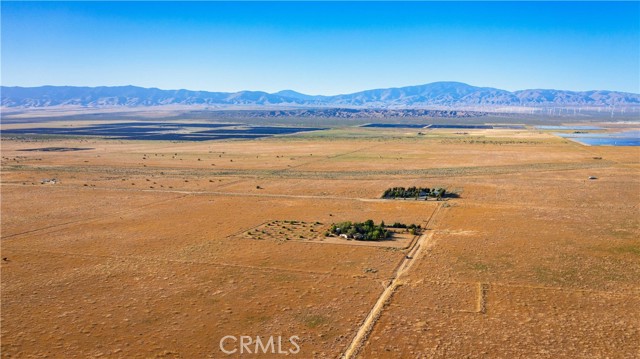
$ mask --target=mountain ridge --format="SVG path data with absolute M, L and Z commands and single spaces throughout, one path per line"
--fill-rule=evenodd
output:
M 216 92 L 181 89 L 175 90 L 164 90 L 156 88 L 147 88 L 130 85 L 122 86 L 100 86 L 96 87 L 66 86 L 15 87 L 1 86 L 1 106 L 5 108 L 41 108 L 57 106 L 75 106 L 96 108 L 124 106 L 131 107 L 144 107 L 168 105 L 215 106 L 247 106 L 335 107 L 356 108 L 456 108 L 516 106 L 523 107 L 548 107 L 552 106 L 569 107 L 591 106 L 598 107 L 640 106 L 640 94 L 606 90 L 574 91 L 550 89 L 530 89 L 510 91 L 489 87 L 478 87 L 459 82 L 435 82 L 421 85 L 366 90 L 352 93 L 329 96 L 317 95 L 309 95 L 291 90 L 284 90 L 273 93 L 260 91 Z

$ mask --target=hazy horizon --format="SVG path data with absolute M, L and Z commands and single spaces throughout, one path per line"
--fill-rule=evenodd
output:
M 44 86 L 134 86 L 165 89 L 183 89 L 218 92 L 263 91 L 270 93 L 291 90 L 310 95 L 337 95 L 382 88 L 394 88 L 446 81 L 514 91 L 528 89 L 553 89 L 575 91 L 605 90 L 640 93 L 640 5 L 636 2 L 556 2 L 386 3 L 306 3 L 142 2 L 138 3 L 52 2 L 2 2 L 2 85 L 27 87 Z

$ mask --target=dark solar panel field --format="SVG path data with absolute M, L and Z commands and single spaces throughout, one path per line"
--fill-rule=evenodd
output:
M 286 135 L 301 132 L 322 130 L 325 128 L 309 127 L 254 126 L 235 123 L 178 123 L 156 122 L 130 122 L 126 123 L 113 123 L 73 127 L 45 127 L 3 130 L 1 135 L 45 135 L 101 137 L 122 140 L 154 140 L 177 141 L 203 141 L 229 139 L 252 139 L 277 135 Z

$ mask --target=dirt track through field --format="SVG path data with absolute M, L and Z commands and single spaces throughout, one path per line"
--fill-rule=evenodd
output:
M 183 260 L 163 258 L 150 258 L 141 256 L 129 255 L 102 255 L 83 253 L 53 251 L 26 249 L 15 248 L 14 250 L 20 252 L 62 256 L 96 258 L 102 258 L 114 260 L 137 262 L 144 262 L 148 263 L 153 262 L 162 264 L 171 263 L 175 263 L 183 265 L 198 266 L 205 266 L 224 267 L 244 269 L 255 271 L 270 272 L 274 273 L 281 272 L 285 272 L 306 274 L 350 278 L 354 276 L 328 271 L 321 271 L 305 270 L 277 267 L 255 266 L 220 262 Z
M 272 171 L 272 175 L 277 175 L 282 174 L 286 172 L 292 172 L 293 169 L 301 167 L 306 166 L 313 163 L 314 164 L 341 157 L 346 156 L 371 149 L 376 147 L 379 145 L 374 145 L 372 146 L 368 146 L 360 148 L 355 150 L 342 153 L 339 153 L 335 155 L 325 157 L 321 157 L 315 160 L 309 161 L 296 165 L 283 169 Z
M 218 191 L 205 191 L 179 190 L 141 189 L 115 188 L 101 187 L 92 187 L 92 191 L 94 189 L 109 191 L 138 192 L 163 193 L 189 195 L 200 195 L 223 196 L 246 197 L 285 198 L 283 199 L 301 199 L 338 200 L 343 201 L 348 200 L 352 201 L 375 202 L 385 202 L 389 201 L 388 199 L 353 197 L 346 197 L 325 195 L 321 196 L 313 195 L 295 195 L 281 194 L 259 193 L 245 193 Z M 55 185 L 59 188 L 69 188 L 81 190 L 85 188 L 83 186 L 61 185 Z M 24 185 L 12 183 L 2 183 L 1 186 L 24 186 Z
M 434 233 L 432 230 L 419 237 L 397 268 L 390 282 L 378 299 L 362 324 L 359 328 L 354 338 L 341 358 L 346 359 L 355 358 L 360 350 L 365 344 L 371 331 L 380 315 L 398 287 L 402 285 L 402 276 L 407 273 L 424 248 L 428 248 L 432 243 L 430 241 Z M 427 221 L 425 227 L 427 230 L 441 207 L 441 205 L 436 207 Z

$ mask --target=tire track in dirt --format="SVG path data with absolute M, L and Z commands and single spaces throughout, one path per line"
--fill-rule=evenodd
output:
M 298 269 L 247 265 L 216 262 L 194 261 L 153 257 L 130 256 L 126 255 L 120 256 L 117 255 L 80 253 L 55 251 L 37 250 L 22 248 L 11 248 L 10 251 L 17 251 L 21 252 L 52 255 L 108 259 L 117 260 L 129 260 L 134 262 L 147 263 L 170 263 L 199 266 L 210 266 L 262 271 L 265 272 L 287 272 L 310 275 L 315 275 L 327 277 L 355 278 L 353 274 L 344 274 L 327 271 L 317 271 Z M 359 279 L 367 278 L 363 276 L 358 276 Z
M 442 284 L 465 285 L 478 287 L 483 285 L 487 290 L 487 295 L 489 289 L 497 289 L 501 287 L 512 288 L 553 291 L 571 293 L 584 293 L 596 295 L 609 296 L 613 297 L 617 296 L 640 295 L 640 287 L 629 289 L 625 289 L 618 291 L 602 290 L 582 288 L 562 287 L 557 287 L 531 284 L 500 282 L 483 282 L 457 281 L 444 281 L 419 279 L 421 280 L 417 283 L 428 283 L 437 285 Z M 393 304 L 396 305 L 401 306 L 403 305 Z
M 244 193 L 236 192 L 214 191 L 202 191 L 169 189 L 165 190 L 157 189 L 143 189 L 121 188 L 97 187 L 92 187 L 88 189 L 84 186 L 78 185 L 64 185 L 56 184 L 56 188 L 65 188 L 81 190 L 93 190 L 115 191 L 132 192 L 155 193 L 168 193 L 188 195 L 202 195 L 223 196 L 246 197 L 257 197 L 276 198 L 299 199 L 338 200 L 342 201 L 346 200 L 353 201 L 376 202 L 382 202 L 389 201 L 389 199 L 374 198 L 356 197 L 327 196 L 311 195 L 296 195 L 280 194 L 258 193 Z M 11 186 L 22 187 L 25 185 L 14 183 L 2 183 L 0 186 Z
M 424 234 L 418 239 L 398 266 L 389 284 L 380 296 L 356 333 L 352 341 L 342 356 L 343 359 L 348 359 L 355 358 L 358 354 L 359 350 L 365 345 L 367 340 L 377 321 L 398 287 L 403 286 L 402 278 L 404 274 L 408 272 L 414 262 L 421 254 L 423 249 L 431 247 L 432 244 L 431 239 L 435 232 L 431 231 Z M 435 208 L 427 222 L 427 228 L 434 218 L 441 207 L 441 205 Z
M 291 170 L 311 164 L 318 163 L 348 155 L 352 154 L 377 147 L 379 145 L 373 145 L 346 152 L 337 154 L 332 156 L 320 157 L 316 160 L 308 161 L 304 163 L 289 167 L 272 171 L 272 175 L 277 175 L 281 174 L 285 172 L 291 172 Z

